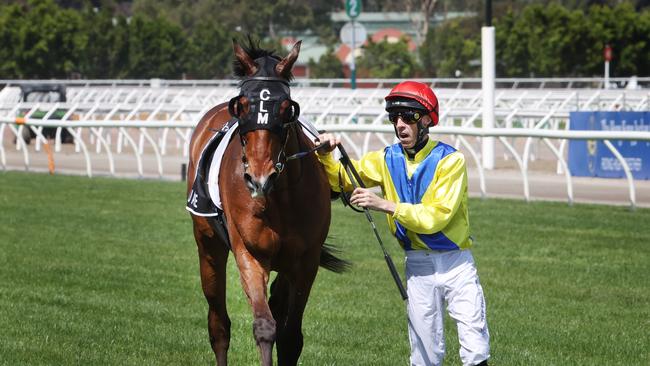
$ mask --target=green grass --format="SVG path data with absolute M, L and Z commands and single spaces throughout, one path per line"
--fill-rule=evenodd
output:
M 206 305 L 200 289 L 197 256 L 189 216 L 184 209 L 184 185 L 180 183 L 57 176 L 0 172 L 0 365 L 210 365 L 214 359 L 207 338 Z M 579 205 L 571 207 L 561 203 L 528 203 L 506 200 L 470 200 L 471 221 L 477 244 L 473 251 L 486 296 L 492 349 L 491 365 L 650 365 L 650 210 L 642 209 L 632 212 L 623 207 Z M 353 271 L 342 275 L 320 271 L 304 319 L 305 346 L 301 360 L 302 365 L 407 365 L 408 355 L 405 310 L 365 218 L 335 204 L 330 241 L 344 250 L 344 257 L 354 262 Z M 231 257 L 228 274 L 229 308 L 233 324 L 230 358 L 232 365 L 257 364 L 257 355 L 252 335 L 252 318 Z M 460 365 L 454 323 L 447 318 L 447 364 Z M 384 218 L 376 216 L 383 236 L 401 272 L 402 255 L 387 231 Z

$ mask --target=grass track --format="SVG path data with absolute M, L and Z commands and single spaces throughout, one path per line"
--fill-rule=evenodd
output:
M 56 176 L 0 172 L 0 365 L 207 365 L 214 361 L 207 339 L 206 305 L 199 286 L 198 263 L 189 217 L 184 208 L 184 184 L 178 183 Z M 632 212 L 622 207 L 533 203 L 505 200 L 470 201 L 471 221 L 477 244 L 473 251 L 488 303 L 488 319 L 492 340 L 492 365 L 650 365 L 650 210 L 642 209 Z M 305 347 L 301 359 L 302 365 L 407 365 L 408 347 L 404 307 L 364 217 L 335 204 L 330 241 L 344 250 L 344 256 L 356 264 L 351 272 L 340 276 L 321 270 L 312 292 L 304 323 Z M 238 274 L 231 259 L 228 272 L 229 308 L 232 321 L 231 365 L 257 364 L 249 309 L 239 283 Z M 447 364 L 460 365 L 455 327 L 447 317 Z M 401 271 L 402 255 L 387 232 L 383 217 L 376 215 L 383 236 Z

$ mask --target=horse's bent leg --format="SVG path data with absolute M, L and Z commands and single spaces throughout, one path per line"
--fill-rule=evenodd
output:
M 220 242 L 196 232 L 195 229 L 195 236 L 198 247 L 200 269 L 202 288 L 209 306 L 208 317 L 208 327 L 210 343 L 215 354 L 216 360 L 218 366 L 227 366 L 227 352 L 229 347 L 230 337 L 230 328 L 231 324 L 226 307 L 226 264 L 228 256 L 228 249 Z
M 254 319 L 253 324 L 253 332 L 260 355 L 262 365 L 269 366 L 273 364 L 272 359 L 272 349 L 276 334 L 276 323 L 267 304 L 267 296 L 266 292 L 269 276 L 269 269 L 260 264 L 256 259 L 247 252 L 243 252 L 236 256 L 240 272 L 241 283 L 251 305 Z
M 294 275 L 292 282 L 285 276 L 278 275 L 272 289 L 272 294 L 270 303 L 279 322 L 277 340 L 277 347 L 278 363 L 280 366 L 287 365 L 296 365 L 302 351 L 303 345 L 302 322 L 304 312 L 313 282 L 315 278 L 318 267 L 317 263 L 310 265 L 303 265 L 303 268 L 299 275 Z
M 279 336 L 286 321 L 289 303 L 291 302 L 290 298 L 291 294 L 290 283 L 287 277 L 282 273 L 278 273 L 270 288 L 270 293 L 269 306 L 272 312 L 274 318 L 277 324 L 277 332 Z

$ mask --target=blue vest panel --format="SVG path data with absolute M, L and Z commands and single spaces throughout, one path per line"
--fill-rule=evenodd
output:
M 422 198 L 434 178 L 438 163 L 446 156 L 456 151 L 452 146 L 439 142 L 425 159 L 418 165 L 410 179 L 408 177 L 405 158 L 402 147 L 399 143 L 389 146 L 385 150 L 385 160 L 394 186 L 401 202 L 415 204 L 421 203 Z M 459 246 L 448 238 L 441 232 L 437 232 L 432 234 L 417 234 L 420 239 L 432 250 L 454 250 L 459 249 Z M 412 250 L 411 241 L 407 234 L 407 229 L 395 220 L 396 230 L 395 235 L 404 245 L 404 250 Z

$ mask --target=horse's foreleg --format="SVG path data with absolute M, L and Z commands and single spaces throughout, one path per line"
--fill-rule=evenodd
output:
M 253 332 L 260 355 L 262 365 L 269 366 L 273 364 L 272 357 L 272 350 L 276 334 L 276 323 L 267 304 L 267 295 L 266 290 L 269 277 L 269 269 L 261 264 L 251 255 L 248 252 L 244 251 L 236 256 L 240 272 L 240 277 L 243 288 L 247 296 L 252 309 L 254 318 L 253 325 Z
M 291 281 L 285 276 L 277 278 L 274 282 L 275 288 L 272 287 L 271 305 L 278 317 L 282 319 L 282 323 L 278 326 L 277 347 L 278 363 L 280 366 L 289 365 L 297 365 L 303 346 L 302 321 L 304 312 L 311 289 L 313 283 L 318 269 L 318 264 L 315 262 L 311 264 L 304 263 L 299 274 L 294 275 Z
M 227 366 L 227 355 L 230 339 L 230 328 L 231 324 L 226 307 L 226 265 L 228 254 L 228 250 L 225 245 L 217 241 L 213 241 L 208 237 L 198 234 L 196 237 L 198 248 L 202 288 L 209 306 L 208 317 L 208 327 L 210 343 L 215 355 L 218 366 Z
M 287 276 L 282 273 L 278 273 L 270 288 L 270 294 L 269 305 L 277 325 L 278 338 L 282 332 L 283 328 L 286 323 L 286 319 L 288 311 L 288 307 L 291 300 L 292 293 Z

